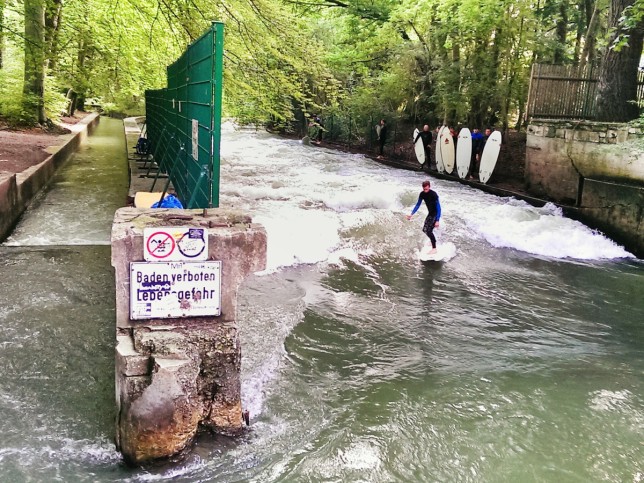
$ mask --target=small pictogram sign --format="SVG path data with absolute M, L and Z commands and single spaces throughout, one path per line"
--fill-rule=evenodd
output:
M 207 244 L 208 237 L 207 230 L 203 228 L 177 227 L 165 227 L 161 228 L 144 228 L 144 259 L 147 261 L 203 261 L 207 260 L 208 253 Z
M 158 261 L 167 259 L 174 251 L 176 247 L 176 243 L 174 237 L 169 233 L 165 231 L 156 231 L 148 236 L 145 241 L 145 259 L 151 261 Z

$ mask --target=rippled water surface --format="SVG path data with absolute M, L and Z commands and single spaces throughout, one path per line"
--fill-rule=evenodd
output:
M 418 262 L 424 209 L 410 223 L 405 218 L 415 203 L 424 175 L 383 167 L 359 156 L 333 152 L 262 134 L 227 129 L 222 138 L 221 205 L 246 209 L 266 227 L 269 237 L 269 268 L 249 279 L 240 293 L 239 320 L 243 344 L 242 399 L 252 418 L 251 432 L 238 440 L 203 435 L 186 458 L 154 468 L 127 469 L 112 444 L 114 405 L 113 385 L 114 291 L 109 256 L 109 220 L 124 198 L 126 169 L 119 122 L 105 119 L 90 144 L 62 169 L 58 181 L 0 250 L 0 432 L 0 481 L 557 481 L 640 481 L 644 479 L 644 350 L 643 346 L 644 290 L 642 264 L 614 242 L 561 215 L 555 207 L 534 208 L 520 201 L 490 196 L 449 181 L 431 180 L 444 208 L 438 243 L 453 243 L 457 254 L 445 263 Z M 96 199 L 77 204 L 80 193 L 96 192 Z M 107 177 L 78 174 L 89 167 Z M 63 228 L 51 236 L 48 226 Z M 63 232 L 70 225 L 68 244 Z

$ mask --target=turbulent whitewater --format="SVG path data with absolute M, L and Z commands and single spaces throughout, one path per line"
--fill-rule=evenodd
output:
M 407 222 L 426 175 L 388 168 L 359 155 L 345 154 L 227 125 L 222 135 L 221 206 L 242 208 L 267 228 L 268 269 L 247 279 L 238 299 L 238 319 L 242 349 L 242 401 L 251 414 L 251 431 L 239 440 L 203 435 L 185 459 L 146 469 L 124 468 L 112 442 L 114 427 L 114 281 L 109 259 L 109 219 L 125 197 L 126 165 L 120 124 L 105 118 L 86 149 L 64 166 L 49 191 L 38 200 L 0 252 L 0 433 L 0 481 L 215 481 L 219 482 L 366 481 L 640 481 L 644 472 L 641 430 L 644 419 L 644 332 L 644 274 L 642 262 L 600 233 L 566 217 L 552 204 L 537 209 L 519 200 L 488 195 L 454 182 L 430 179 L 444 211 L 437 243 L 454 245 L 456 252 L 447 262 L 425 264 L 417 258 L 426 238 L 421 231 L 425 208 Z

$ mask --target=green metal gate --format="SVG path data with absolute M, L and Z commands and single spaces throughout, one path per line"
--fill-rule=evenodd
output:
M 223 66 L 223 23 L 214 21 L 209 30 L 190 45 L 180 58 L 167 68 L 167 89 L 146 90 L 146 118 L 148 139 L 151 144 L 153 157 L 159 168 L 159 173 L 167 174 L 179 198 L 187 208 L 219 207 L 221 112 Z

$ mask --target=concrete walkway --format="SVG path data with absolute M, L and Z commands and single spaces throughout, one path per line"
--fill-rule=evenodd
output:
M 166 186 L 168 192 L 174 192 L 172 183 L 168 183 L 167 175 L 158 173 L 158 168 L 151 155 L 147 156 L 136 154 L 136 146 L 142 131 L 145 121 L 145 117 L 131 117 L 124 119 L 124 128 L 128 157 L 130 177 L 130 185 L 128 195 L 128 205 L 132 205 L 136 207 L 149 208 L 151 204 L 160 200 Z

